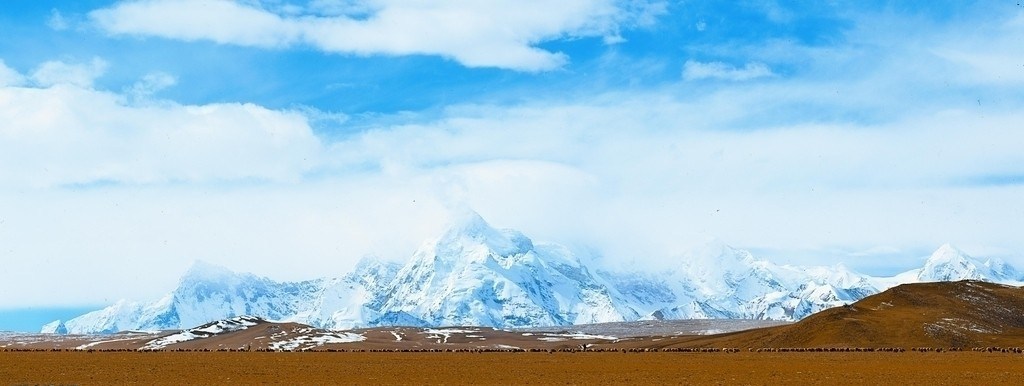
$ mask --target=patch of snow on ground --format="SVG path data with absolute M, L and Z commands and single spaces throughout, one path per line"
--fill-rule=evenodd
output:
M 617 322 L 570 326 L 573 331 L 594 335 L 607 335 L 621 338 L 680 335 L 702 335 L 709 330 L 719 330 L 723 332 L 731 332 L 756 328 L 789 324 L 792 322 L 785 322 L 765 320 L 707 319 L 690 319 L 688 320 L 655 320 L 632 322 Z M 536 334 L 558 334 L 565 333 L 567 326 L 551 326 L 549 327 L 536 327 L 517 329 L 523 336 L 530 336 Z
M 586 334 L 581 332 L 574 333 L 544 333 L 545 336 L 536 338 L 541 341 L 552 342 L 557 342 L 569 340 L 618 340 L 618 338 L 613 336 L 603 335 Z
M 257 325 L 255 322 L 242 318 L 241 318 L 218 321 L 208 326 L 191 330 L 198 332 L 202 332 L 210 334 L 217 334 L 245 329 Z
M 137 337 L 130 337 L 128 338 L 96 341 L 89 343 L 81 345 L 75 348 L 77 350 L 86 350 L 97 345 L 106 343 L 115 342 L 125 341 L 129 341 L 137 339 Z
M 142 351 L 149 350 L 157 350 L 165 348 L 170 345 L 208 337 L 206 336 L 197 335 L 187 331 L 183 331 L 178 333 L 155 339 L 147 343 L 142 347 L 138 349 Z
M 596 339 L 605 340 L 617 340 L 618 338 L 613 336 L 603 335 L 597 335 L 587 334 L 580 332 L 569 334 L 545 334 L 549 337 L 559 337 L 571 339 L 576 340 L 592 340 Z
M 990 329 L 967 320 L 956 318 L 945 318 L 934 323 L 928 323 L 923 326 L 925 332 L 931 336 L 935 336 L 945 334 L 951 334 L 959 336 L 965 336 L 964 331 L 969 331 L 979 333 L 1000 333 L 1001 331 L 997 329 Z
M 322 333 L 318 335 L 306 335 L 287 340 L 270 343 L 268 347 L 274 350 L 283 350 L 287 351 L 302 350 L 306 350 L 322 346 L 326 344 L 348 343 L 364 341 L 366 336 L 353 333 L 341 332 L 333 332 L 331 333 Z
M 956 318 L 943 318 L 942 321 L 936 323 L 936 325 L 941 325 L 946 327 L 950 327 L 982 333 L 998 333 L 1002 331 L 989 329 L 967 320 Z
M 430 334 L 449 334 L 465 334 L 476 333 L 480 332 L 480 329 L 465 329 L 447 328 L 437 329 L 432 328 L 428 329 L 424 329 L 423 333 Z
M 31 344 L 46 343 L 51 343 L 56 346 L 68 341 L 80 342 L 85 341 L 90 342 L 73 348 L 82 350 L 90 348 L 103 343 L 137 340 L 141 340 L 151 337 L 156 337 L 156 333 L 149 333 L 131 332 L 114 335 L 107 334 L 85 335 L 62 335 L 31 333 L 9 332 L 0 332 L 0 341 L 4 342 L 0 347 L 7 348 L 5 347 L 26 346 Z
M 478 329 L 458 329 L 448 328 L 446 329 L 426 329 L 420 333 L 423 334 L 428 334 L 427 339 L 438 339 L 438 343 L 447 343 L 452 334 L 468 334 L 477 333 L 481 331 Z
M 150 341 L 138 350 L 142 351 L 163 349 L 170 345 L 181 343 L 197 339 L 208 338 L 219 334 L 247 329 L 258 324 L 259 319 L 247 316 L 241 316 L 210 323 L 206 325 L 191 329 L 186 330 Z
M 402 336 L 396 331 L 390 331 L 391 334 L 395 337 L 396 341 L 396 342 L 401 341 L 403 340 Z
M 874 310 L 881 310 L 887 308 L 894 307 L 892 306 L 894 305 L 889 302 L 881 302 L 878 307 L 874 308 Z
M 557 337 L 539 337 L 538 340 L 548 342 L 558 342 L 565 341 L 568 339 Z

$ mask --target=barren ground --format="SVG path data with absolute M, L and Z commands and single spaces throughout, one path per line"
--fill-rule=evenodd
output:
M 265 383 L 296 384 L 676 384 L 778 384 L 782 382 L 823 384 L 1016 384 L 1024 373 L 1024 354 L 963 352 L 843 353 L 422 353 L 290 352 L 80 352 L 0 352 L 0 378 L 6 384 L 242 384 Z

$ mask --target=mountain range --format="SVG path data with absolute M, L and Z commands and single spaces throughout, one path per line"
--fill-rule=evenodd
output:
M 949 245 L 943 245 L 931 255 L 922 267 L 890 277 L 875 277 L 856 273 L 841 265 L 829 267 L 805 267 L 775 264 L 716 241 L 684 254 L 675 268 L 658 272 L 601 270 L 587 265 L 571 249 L 555 244 L 536 243 L 518 231 L 494 228 L 474 213 L 457 222 L 439 237 L 425 242 L 404 265 L 367 257 L 345 276 L 294 282 L 280 282 L 202 262 L 193 263 L 173 291 L 154 302 L 123 301 L 66 321 L 55 321 L 42 327 L 42 333 L 109 333 L 131 330 L 177 330 L 242 315 L 299 323 L 335 330 L 380 326 L 482 326 L 500 328 L 530 327 L 660 319 L 753 319 L 798 320 L 825 309 L 849 304 L 899 284 L 970 279 L 1019 285 L 1024 276 L 1012 266 L 996 259 L 976 259 Z

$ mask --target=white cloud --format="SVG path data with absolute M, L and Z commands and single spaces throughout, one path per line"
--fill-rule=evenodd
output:
M 771 69 L 765 63 L 755 62 L 747 63 L 744 67 L 738 68 L 722 62 L 701 62 L 692 60 L 688 60 L 684 65 L 683 71 L 682 75 L 684 79 L 689 81 L 707 79 L 717 79 L 735 81 L 742 81 L 775 76 Z
M 154 72 L 146 75 L 141 79 L 131 85 L 125 92 L 135 100 L 141 100 L 149 97 L 156 93 L 176 84 L 178 80 L 173 76 L 163 72 Z
M 25 77 L 15 70 L 7 67 L 4 61 L 0 59 L 0 87 L 13 86 L 19 86 L 25 83 Z
M 1003 23 L 979 26 L 978 30 L 967 36 L 953 34 L 931 48 L 935 55 L 950 62 L 956 66 L 950 75 L 956 79 L 990 85 L 1013 85 L 1017 87 L 1024 82 L 1024 48 L 1019 37 L 1024 36 L 1024 12 L 1020 12 L 1017 16 Z
M 69 23 L 57 9 L 52 9 L 50 18 L 47 21 L 47 26 L 56 31 L 63 31 L 69 29 Z
M 114 34 L 133 34 L 158 36 L 189 41 L 210 40 L 219 43 L 230 43 L 248 46 L 267 47 L 278 47 L 290 44 L 299 38 L 301 33 L 296 22 L 252 6 L 248 6 L 227 0 L 149 0 L 121 2 L 111 8 L 90 12 L 90 18 L 107 31 Z
M 863 250 L 880 245 L 898 245 L 907 250 L 928 250 L 948 241 L 963 245 L 1021 245 L 1012 230 L 1020 226 L 1024 205 L 1008 197 L 1022 193 L 1020 186 L 963 185 L 974 176 L 1023 174 L 1024 156 L 1017 149 L 1018 127 L 1023 123 L 1013 110 L 980 112 L 913 107 L 896 119 L 885 123 L 793 124 L 738 130 L 731 128 L 736 117 L 814 100 L 835 103 L 827 84 L 813 92 L 791 86 L 750 85 L 689 99 L 670 92 L 604 95 L 571 103 L 548 101 L 513 107 L 467 106 L 452 109 L 440 120 L 412 125 L 382 128 L 334 145 L 335 161 L 350 168 L 375 164 L 383 175 L 403 181 L 416 176 L 434 176 L 444 201 L 466 202 L 497 224 L 519 228 L 543 240 L 555 240 L 595 246 L 613 261 L 628 263 L 632 257 L 649 264 L 673 264 L 668 257 L 698 241 L 715 236 L 738 246 L 777 250 L 809 250 L 822 263 L 820 252 L 836 249 Z M 980 224 L 1004 224 L 994 229 Z
M 99 58 L 94 58 L 88 63 L 68 63 L 61 61 L 49 61 L 44 63 L 37 67 L 31 75 L 31 79 L 35 85 L 43 87 L 48 87 L 56 85 L 71 85 L 84 88 L 88 88 L 92 86 L 94 81 L 105 73 L 108 65 L 105 61 Z
M 779 24 L 792 22 L 795 16 L 793 12 L 777 2 L 769 0 L 770 1 L 761 1 L 755 2 L 751 5 L 757 8 L 771 21 Z
M 63 283 L 108 282 L 89 292 L 120 297 L 128 287 L 135 296 L 156 296 L 169 287 L 192 258 L 200 258 L 278 278 L 295 279 L 343 273 L 366 253 L 404 260 L 425 239 L 437 234 L 451 209 L 469 205 L 497 226 L 519 228 L 536 239 L 593 247 L 610 263 L 670 267 L 680 250 L 713 236 L 737 246 L 779 250 L 866 250 L 883 244 L 904 249 L 933 248 L 945 242 L 1024 251 L 1018 235 L 1024 216 L 1023 186 L 961 186 L 954 182 L 978 174 L 1023 172 L 1024 158 L 1015 139 L 1022 123 L 1017 111 L 922 111 L 885 124 L 804 124 L 743 131 L 727 130 L 729 120 L 712 114 L 726 104 L 740 112 L 787 97 L 776 90 L 746 89 L 692 101 L 667 91 L 626 95 L 602 95 L 572 103 L 543 101 L 516 106 L 465 106 L 449 109 L 443 117 L 414 125 L 388 126 L 350 137 L 322 150 L 301 117 L 248 105 L 136 107 L 120 105 L 116 95 L 65 87 L 34 89 L 39 95 L 0 92 L 0 111 L 57 100 L 61 108 L 40 107 L 16 117 L 22 121 L 54 116 L 65 118 L 46 124 L 14 126 L 27 132 L 0 131 L 0 163 L 25 165 L 0 175 L 0 212 L 5 220 L 0 233 L 0 258 L 15 262 L 9 272 L 37 272 L 43 266 Z M 66 187 L 67 183 L 101 179 L 154 183 L 141 186 Z M 226 185 L 211 182 L 249 177 L 265 178 L 269 183 Z M 291 184 L 308 170 L 324 170 L 326 176 Z M 15 281 L 0 283 L 0 294 L 12 293 Z M 131 263 L 133 275 L 112 275 Z M 811 263 L 829 263 L 819 253 Z M 0 304 L 27 300 L 0 298 Z M 199 118 L 200 111 L 220 118 Z
M 792 262 L 906 269 L 920 262 L 904 251 L 926 251 L 948 241 L 979 255 L 995 251 L 1016 264 L 1023 264 L 1024 193 L 1021 144 L 1021 96 L 1004 92 L 1002 104 L 980 106 L 962 97 L 1007 88 L 985 77 L 984 68 L 935 54 L 948 46 L 974 56 L 992 39 L 1001 47 L 1009 41 L 965 33 L 960 39 L 881 39 L 870 25 L 852 33 L 850 47 L 799 47 L 771 41 L 743 52 L 744 56 L 789 65 L 810 61 L 800 74 L 771 82 L 682 83 L 645 91 L 608 92 L 570 100 L 536 99 L 515 105 L 452 105 L 439 114 L 407 115 L 398 126 L 385 116 L 376 128 L 324 143 L 311 133 L 310 121 L 344 124 L 346 116 L 299 107 L 297 111 L 277 111 L 250 104 L 183 105 L 165 101 L 136 105 L 128 91 L 121 95 L 66 83 L 51 86 L 0 88 L 0 121 L 15 123 L 0 125 L 0 164 L 19 166 L 0 169 L 0 255 L 10 277 L 0 283 L 0 304 L 43 304 L 57 298 L 98 301 L 94 296 L 156 296 L 170 287 L 191 259 L 200 258 L 278 278 L 295 279 L 343 273 L 368 252 L 404 260 L 420 242 L 439 231 L 451 207 L 472 206 L 496 226 L 518 228 L 536 239 L 593 247 L 611 264 L 672 266 L 681 249 L 712 236 L 739 247 L 775 251 L 773 259 Z M 27 294 L 17 289 L 37 283 L 41 268 L 55 281 L 69 285 Z M 749 66 L 702 69 L 730 80 Z M 801 251 L 808 259 L 795 262 L 791 251 Z M 89 293 L 66 293 L 89 284 Z M 8 68 L 8 79 L 24 78 Z
M 88 88 L 97 69 L 105 66 L 96 58 L 91 66 L 76 66 L 48 61 L 32 75 L 36 83 L 45 86 L 33 88 L 0 87 L 0 121 L 7 122 L 0 127 L 0 163 L 19 167 L 0 169 L 0 184 L 45 187 L 112 182 L 117 183 L 146 184 L 151 183 L 256 180 L 295 181 L 318 160 L 321 148 L 304 115 L 271 110 L 251 104 L 182 105 L 170 102 L 142 106 L 129 103 L 124 96 Z M 142 79 L 133 92 L 151 91 L 174 82 L 165 75 L 152 75 Z
M 91 12 L 90 17 L 100 27 L 112 34 L 156 36 L 189 41 L 208 40 L 218 43 L 270 48 L 306 44 L 328 52 L 362 55 L 437 55 L 450 58 L 468 67 L 495 67 L 526 71 L 542 71 L 561 67 L 568 59 L 565 55 L 535 47 L 537 43 L 566 37 L 601 36 L 611 43 L 619 41 L 619 28 L 651 23 L 654 17 L 664 11 L 664 4 L 634 1 L 619 4 L 612 0 L 520 1 L 375 1 L 315 2 L 309 11 L 327 14 L 281 15 L 255 5 L 226 0 L 145 0 L 121 2 L 112 7 Z
M 6 307 L 108 303 L 124 296 L 152 297 L 167 289 L 192 258 L 201 258 L 244 267 L 244 258 L 267 260 L 301 250 L 303 255 L 323 257 L 342 249 L 331 240 L 338 229 L 354 229 L 354 225 L 321 216 L 343 190 L 320 192 L 308 211 L 289 211 L 302 192 L 288 188 L 322 161 L 323 147 L 301 113 L 276 111 L 250 104 L 181 105 L 167 100 L 135 105 L 129 96 L 87 87 L 104 62 L 97 60 L 80 66 L 48 61 L 32 75 L 37 86 L 24 86 L 24 76 L 0 63 L 0 141 L 0 177 L 0 257 L 9 276 L 0 283 L 0 304 Z M 174 82 L 168 75 L 155 73 L 140 80 L 134 90 L 153 91 Z M 39 278 L 38 272 L 63 285 L 43 291 L 21 291 Z M 282 272 L 252 263 L 252 269 L 276 275 Z M 365 251 L 380 244 L 353 244 Z M 323 225 L 322 232 L 314 235 L 309 226 Z M 337 270 L 348 269 L 349 254 Z M 267 191 L 265 186 L 276 186 L 285 191 Z M 347 216 L 355 221 L 366 220 L 367 216 Z M 139 269 L 124 275 L 125 266 Z M 254 247 L 244 252 L 237 248 L 245 245 Z M 253 242 L 256 234 L 267 243 Z

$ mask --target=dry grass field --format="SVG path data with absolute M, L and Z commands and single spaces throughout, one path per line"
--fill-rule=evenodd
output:
M 0 352 L 0 382 L 7 384 L 265 384 L 559 384 L 563 385 L 638 384 L 776 384 L 784 382 L 807 384 L 1016 384 L 1024 375 L 1024 354 L 966 352 L 922 353 L 909 351 L 902 353 L 614 353 L 373 353 L 337 352 Z

